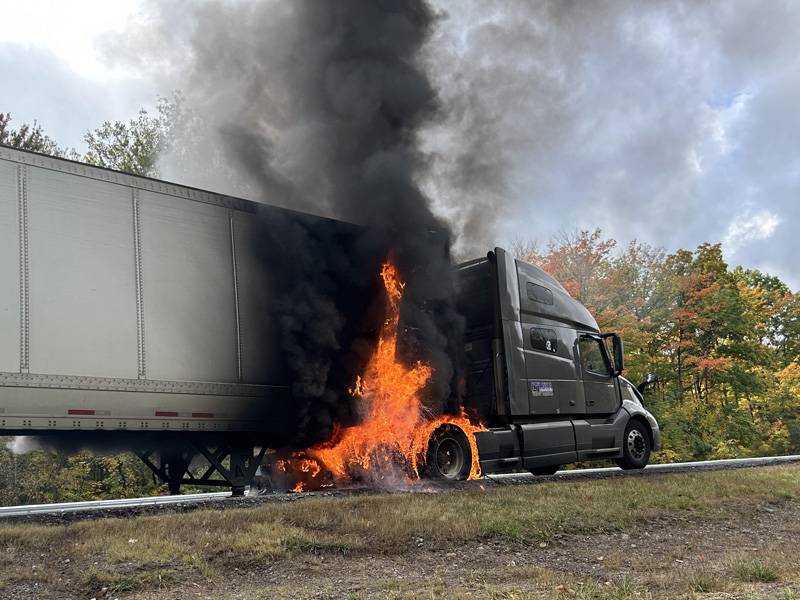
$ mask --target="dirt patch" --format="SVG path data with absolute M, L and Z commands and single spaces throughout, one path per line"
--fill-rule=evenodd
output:
M 788 503 L 777 506 L 764 506 L 734 520 L 719 519 L 703 520 L 667 515 L 642 524 L 636 531 L 589 535 L 555 534 L 550 542 L 529 544 L 492 540 L 471 542 L 460 546 L 432 544 L 421 538 L 409 540 L 408 548 L 400 554 L 334 555 L 308 555 L 256 565 L 230 566 L 224 578 L 214 577 L 143 593 L 114 596 L 147 600 L 168 597 L 257 599 L 278 598 L 541 598 L 743 598 L 786 599 L 800 598 L 800 571 L 795 545 L 800 539 L 800 507 Z M 742 581 L 736 574 L 736 565 L 747 560 L 758 562 L 776 571 L 775 581 Z

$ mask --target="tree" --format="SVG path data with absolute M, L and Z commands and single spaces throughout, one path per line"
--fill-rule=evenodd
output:
M 591 232 L 585 230 L 570 234 L 566 233 L 551 241 L 546 252 L 541 259 L 541 267 L 552 275 L 579 301 L 585 304 L 596 306 L 603 302 L 608 287 L 604 285 L 610 264 L 610 256 L 616 245 L 615 239 L 602 239 L 602 233 L 598 228 Z
M 164 485 L 155 481 L 147 468 L 137 457 L 130 453 L 100 455 L 85 450 L 70 456 L 39 450 L 18 455 L 14 454 L 5 446 L 10 439 L 0 437 L 0 505 L 8 505 L 132 497 L 154 494 L 162 490 Z
M 80 158 L 77 152 L 73 149 L 63 148 L 43 132 L 42 128 L 35 120 L 32 125 L 22 124 L 16 129 L 10 128 L 11 113 L 0 113 L 0 144 L 6 145 L 23 150 L 31 151 L 58 157 L 62 157 L 76 160 Z
M 193 111 L 186 106 L 183 95 L 176 91 L 171 99 L 158 97 L 156 115 L 152 117 L 146 109 L 141 109 L 136 117 L 127 123 L 106 121 L 100 127 L 86 133 L 84 137 L 88 150 L 83 157 L 74 149 L 61 147 L 51 138 L 45 134 L 41 126 L 35 120 L 33 125 L 24 124 L 15 130 L 10 127 L 11 113 L 0 113 L 0 143 L 17 148 L 80 161 L 137 175 L 159 177 L 157 162 L 160 155 L 168 152 L 180 163 L 191 150 L 190 146 L 196 142 L 194 136 L 199 120 Z
M 719 458 L 795 451 L 800 445 L 800 301 L 779 278 L 751 270 L 730 269 L 723 259 L 720 244 L 701 244 L 695 251 L 679 250 L 671 254 L 634 242 L 623 250 L 597 230 L 563 235 L 551 241 L 543 252 L 538 244 L 517 242 L 512 248 L 520 259 L 535 262 L 562 282 L 567 290 L 589 308 L 603 330 L 620 332 L 626 343 L 626 376 L 637 382 L 649 371 L 658 373 L 660 380 L 655 395 L 649 394 L 648 404 L 658 417 L 663 431 L 664 451 L 657 456 L 661 460 Z
M 84 161 L 91 164 L 143 176 L 159 177 L 157 162 L 160 155 L 173 149 L 196 118 L 191 110 L 186 107 L 183 96 L 176 91 L 172 100 L 159 96 L 155 116 L 151 116 L 144 108 L 140 110 L 137 117 L 126 123 L 119 121 L 112 122 L 106 121 L 98 128 L 83 136 L 88 148 Z M 179 152 L 186 150 L 177 144 Z

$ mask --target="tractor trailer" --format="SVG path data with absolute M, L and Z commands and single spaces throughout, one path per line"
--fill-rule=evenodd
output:
M 292 389 L 271 315 L 274 292 L 263 256 L 256 256 L 259 216 L 270 212 L 349 236 L 356 226 L 198 189 L 0 146 L 0 435 L 72 436 L 83 441 L 99 435 L 129 446 L 176 493 L 182 484 L 225 485 L 240 494 L 252 479 L 267 449 L 292 426 Z M 482 472 L 526 469 L 541 474 L 578 460 L 614 458 L 624 468 L 642 468 L 661 443 L 657 421 L 644 407 L 640 391 L 621 376 L 624 358 L 620 336 L 601 333 L 594 318 L 549 275 L 498 247 L 482 258 L 456 266 L 458 307 L 466 320 L 466 408 L 479 416 L 486 430 L 475 435 Z M 471 447 L 462 431 L 450 426 L 432 437 L 428 457 L 433 477 L 463 478 L 469 471 Z M 188 465 L 200 454 L 209 466 L 202 474 Z

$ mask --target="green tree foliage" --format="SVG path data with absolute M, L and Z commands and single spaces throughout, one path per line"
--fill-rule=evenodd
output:
M 136 118 L 126 123 L 119 121 L 111 122 L 107 121 L 93 131 L 87 132 L 84 138 L 88 148 L 84 161 L 91 164 L 143 176 L 158 177 L 159 173 L 157 166 L 158 157 L 164 153 L 170 151 L 194 118 L 193 113 L 185 107 L 183 96 L 177 92 L 171 99 L 159 97 L 155 116 L 141 108 Z
M 136 117 L 127 123 L 106 121 L 99 127 L 85 134 L 84 139 L 88 151 L 82 156 L 75 150 L 61 147 L 43 131 L 42 127 L 34 121 L 33 125 L 24 124 L 15 129 L 10 127 L 11 113 L 0 113 L 0 143 L 17 148 L 84 162 L 137 175 L 159 177 L 157 162 L 160 155 L 170 152 L 178 162 L 184 157 L 188 146 L 196 141 L 192 135 L 199 123 L 193 111 L 186 106 L 182 95 L 177 91 L 171 99 L 158 97 L 155 116 L 142 108 Z
M 533 261 L 558 278 L 571 293 L 591 310 L 604 330 L 620 332 L 626 341 L 627 376 L 638 383 L 648 371 L 658 373 L 661 382 L 647 400 L 663 426 L 665 450 L 657 458 L 663 461 L 735 457 L 800 451 L 800 299 L 778 278 L 754 270 L 728 269 L 719 244 L 702 244 L 695 251 L 681 250 L 671 254 L 635 242 L 619 251 L 616 242 L 598 231 L 583 231 L 555 239 L 542 252 L 533 244 L 517 244 L 515 251 L 521 258 Z
M 35 120 L 33 124 L 23 124 L 14 130 L 11 126 L 11 113 L 0 113 L 0 144 L 35 152 L 76 160 L 81 158 L 74 149 L 63 148 L 45 134 L 42 128 Z
M 18 455 L 14 454 L 6 447 L 11 438 L 0 438 L 0 505 L 60 502 L 128 497 L 154 494 L 163 491 L 164 486 L 154 481 L 152 475 L 133 453 L 98 455 L 88 451 L 83 451 L 75 455 L 67 456 L 40 450 Z

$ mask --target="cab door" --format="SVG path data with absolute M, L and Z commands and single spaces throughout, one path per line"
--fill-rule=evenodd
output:
M 616 380 L 614 376 L 605 345 L 599 336 L 589 335 L 581 335 L 578 340 L 578 351 L 584 390 L 586 414 L 610 414 L 616 411 L 620 403 Z

